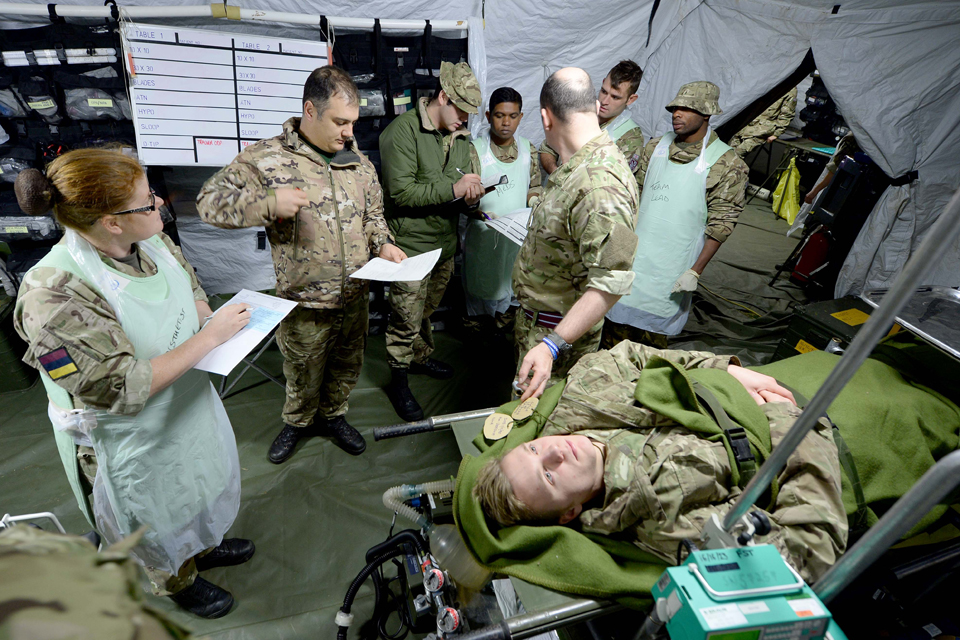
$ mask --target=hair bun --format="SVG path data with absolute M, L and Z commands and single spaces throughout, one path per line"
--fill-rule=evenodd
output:
M 37 216 L 45 214 L 51 210 L 54 186 L 40 170 L 31 168 L 20 172 L 15 181 L 15 192 L 19 206 L 26 214 Z

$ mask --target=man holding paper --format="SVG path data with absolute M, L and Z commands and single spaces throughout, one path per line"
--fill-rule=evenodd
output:
M 292 455 L 299 440 L 312 435 L 331 435 L 346 452 L 356 455 L 365 451 L 365 439 L 345 420 L 349 394 L 357 382 L 362 364 L 368 325 L 368 287 L 366 281 L 348 277 L 375 255 L 398 263 L 407 257 L 394 243 L 383 217 L 382 193 L 373 165 L 358 151 L 351 135 L 360 112 L 357 86 L 346 72 L 330 65 L 315 70 L 305 82 L 302 117 L 287 120 L 282 135 L 248 146 L 233 162 L 208 180 L 198 196 L 198 212 L 206 222 L 225 229 L 265 225 L 270 239 L 279 296 L 299 304 L 280 324 L 276 340 L 285 360 L 286 396 L 282 417 L 285 425 L 268 452 L 269 461 L 280 464 Z
M 390 289 L 391 315 L 386 336 L 387 355 L 393 378 L 386 391 L 398 415 L 409 421 L 423 419 L 423 412 L 408 386 L 407 373 L 423 373 L 442 380 L 453 376 L 453 367 L 429 357 L 434 349 L 430 317 L 439 305 L 452 273 L 460 212 L 476 209 L 483 192 L 479 163 L 471 160 L 469 131 L 465 128 L 469 114 L 477 114 L 481 99 L 479 83 L 468 65 L 462 62 L 455 65 L 444 61 L 441 65 L 438 92 L 432 99 L 421 98 L 416 108 L 399 116 L 385 128 L 379 139 L 382 162 L 385 213 L 399 246 L 411 257 L 441 248 L 441 256 L 431 273 L 419 281 L 393 282 Z

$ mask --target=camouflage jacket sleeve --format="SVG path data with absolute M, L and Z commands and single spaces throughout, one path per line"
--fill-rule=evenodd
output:
M 651 158 L 656 147 L 659 142 L 660 138 L 654 138 L 645 145 L 642 150 L 639 161 L 634 171 L 634 175 L 637 181 L 639 194 L 642 198 L 642 190 L 646 172 L 648 166 Z
M 792 122 L 796 114 L 798 88 L 794 88 L 782 98 L 775 123 L 774 135 L 780 136 Z
M 673 424 L 670 420 L 636 404 L 633 395 L 640 373 L 650 359 L 656 356 L 682 365 L 685 369 L 704 368 L 720 368 L 725 370 L 731 364 L 741 364 L 737 356 L 720 356 L 707 352 L 658 349 L 637 343 L 623 341 L 608 351 L 601 351 L 583 356 L 570 370 L 564 392 L 547 425 L 543 430 L 543 436 L 582 430 L 616 429 Z
M 634 171 L 637 169 L 645 147 L 643 134 L 640 128 L 636 127 L 623 134 L 616 142 L 617 145 L 623 154 L 631 170 Z
M 745 191 L 748 179 L 748 167 L 735 151 L 729 150 L 721 156 L 709 171 L 706 185 L 707 219 L 705 235 L 721 243 L 725 241 L 734 230 L 739 216 L 743 209 L 745 200 Z
M 17 332 L 29 345 L 23 361 L 41 371 L 42 367 L 39 358 L 63 348 L 77 368 L 76 372 L 61 377 L 53 381 L 83 405 L 117 414 L 137 414 L 148 400 L 152 378 L 152 366 L 149 360 L 136 358 L 134 349 L 108 303 L 76 276 L 53 268 L 37 268 L 28 273 L 20 288 L 15 311 L 15 324 Z
M 580 515 L 584 531 L 603 534 L 624 533 L 634 538 L 636 545 L 670 562 L 675 562 L 678 542 L 683 539 L 698 539 L 705 524 L 714 513 L 722 519 L 740 496 L 740 489 L 732 484 L 729 459 L 722 442 L 711 442 L 678 426 L 638 432 L 622 432 L 609 438 L 604 474 L 605 488 L 604 506 Z M 761 541 L 775 545 L 808 582 L 816 580 L 835 562 L 844 550 L 847 536 L 847 520 L 841 497 L 839 458 L 829 428 L 819 423 L 790 457 L 778 477 L 779 493 L 768 514 L 773 531 Z M 800 413 L 798 409 L 785 403 L 768 403 L 762 407 L 770 422 L 772 442 L 775 447 Z
M 539 147 L 538 154 L 544 154 L 549 155 L 559 159 L 559 154 L 551 147 L 549 145 L 545 139 L 541 143 Z
M 276 198 L 272 189 L 267 189 L 258 168 L 246 152 L 242 152 L 228 165 L 223 168 L 206 181 L 197 197 L 197 209 L 202 220 L 217 227 L 224 228 L 240 228 L 269 225 L 276 220 Z
M 374 166 L 364 157 L 362 161 L 360 170 L 357 179 L 366 181 L 367 185 L 364 191 L 366 199 L 366 206 L 362 219 L 363 229 L 369 243 L 370 250 L 374 256 L 378 255 L 381 248 L 384 244 L 393 244 L 395 241 L 389 230 L 388 226 L 384 217 L 383 192 L 378 180 Z
M 208 296 L 205 293 L 192 266 L 184 257 L 180 248 L 165 234 L 161 232 L 158 234 L 165 245 L 170 251 L 177 261 L 189 276 L 192 289 L 195 301 L 202 302 L 209 302 Z
M 629 196 L 619 183 L 615 185 L 597 187 L 585 194 L 573 208 L 570 214 L 570 222 L 573 237 L 577 239 L 581 260 L 587 271 L 586 287 L 614 295 L 621 296 L 629 293 L 634 277 L 632 266 L 637 243 L 635 231 L 636 223 L 636 212 Z
M 537 148 L 530 142 L 530 180 L 527 198 L 527 204 L 532 207 L 542 194 L 542 177 Z

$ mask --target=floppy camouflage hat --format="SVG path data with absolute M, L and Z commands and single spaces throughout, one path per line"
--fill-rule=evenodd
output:
M 694 110 L 703 115 L 718 115 L 722 113 L 719 103 L 720 90 L 718 86 L 708 81 L 696 81 L 684 85 L 680 88 L 676 97 L 665 108 L 669 111 L 677 107 L 683 107 Z
M 457 107 L 470 114 L 477 114 L 481 99 L 481 93 L 478 81 L 468 64 L 464 62 L 455 64 L 445 61 L 441 62 L 440 81 L 442 89 Z

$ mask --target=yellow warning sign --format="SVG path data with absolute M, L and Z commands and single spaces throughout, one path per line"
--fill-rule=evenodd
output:
M 865 323 L 870 317 L 868 314 L 859 309 L 853 308 L 831 314 L 831 316 L 850 326 L 858 326 Z
M 818 349 L 814 346 L 802 339 L 798 341 L 795 347 L 796 350 L 801 353 L 807 353 Z

